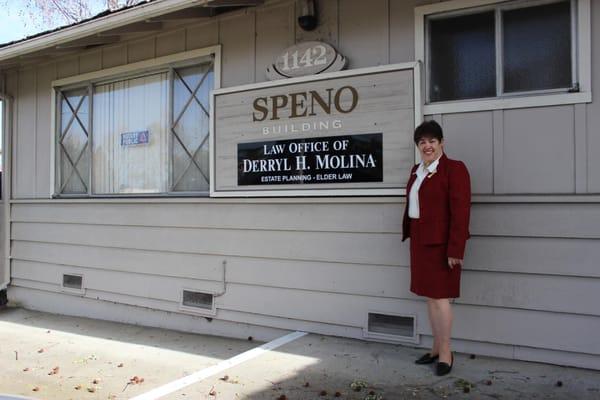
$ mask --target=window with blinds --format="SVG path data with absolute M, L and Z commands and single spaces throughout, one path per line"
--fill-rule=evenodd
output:
M 214 86 L 213 64 L 211 60 L 203 63 L 176 68 L 165 68 L 140 75 L 100 82 L 85 83 L 85 86 L 57 90 L 57 194 L 79 196 L 133 194 L 143 195 L 176 193 L 209 194 L 209 95 Z

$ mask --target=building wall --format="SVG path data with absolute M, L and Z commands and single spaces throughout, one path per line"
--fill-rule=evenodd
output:
M 322 38 L 349 58 L 349 69 L 414 60 L 414 7 L 429 1 L 344 0 L 321 2 L 321 27 L 308 34 L 295 27 L 295 4 L 291 1 L 274 1 L 256 9 L 248 9 L 201 23 L 168 26 L 165 32 L 8 73 L 8 92 L 16 97 L 13 145 L 13 204 L 11 210 L 12 297 L 26 306 L 60 312 L 50 299 L 67 299 L 60 286 L 61 273 L 83 273 L 87 290 L 84 297 L 178 313 L 181 288 L 221 291 L 226 266 L 226 293 L 216 299 L 219 320 L 362 338 L 368 311 L 415 314 L 422 346 L 431 342 L 424 301 L 409 292 L 408 245 L 400 242 L 404 198 L 242 199 L 120 199 L 66 200 L 50 199 L 50 151 L 52 138 L 50 84 L 52 80 L 177 52 L 222 44 L 222 87 L 265 81 L 264 70 L 279 52 L 295 42 Z M 474 195 L 471 229 L 462 286 L 462 295 L 455 303 L 456 321 L 454 331 L 458 350 L 589 367 L 600 369 L 600 324 L 600 265 L 600 201 L 600 160 L 592 156 L 600 151 L 600 106 L 595 102 L 590 104 L 430 115 L 444 126 L 449 157 L 464 160 L 471 170 Z M 593 1 L 593 43 L 600 42 L 600 7 Z M 85 300 L 69 295 L 68 300 L 83 307 L 70 313 L 85 313 Z M 593 74 L 593 91 L 600 94 L 600 75 Z M 594 51 L 592 72 L 600 66 L 600 56 Z

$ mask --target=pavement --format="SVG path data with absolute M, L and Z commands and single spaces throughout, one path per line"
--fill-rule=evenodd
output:
M 17 308 L 0 309 L 0 400 L 7 400 L 19 396 L 40 400 L 97 399 L 131 399 L 178 380 L 196 378 L 191 385 L 174 387 L 159 396 L 147 395 L 146 399 L 198 399 L 221 400 L 252 399 L 294 400 L 337 399 L 369 400 L 424 399 L 600 399 L 600 371 L 589 370 L 457 353 L 452 373 L 444 377 L 436 377 L 431 366 L 417 366 L 412 362 L 423 353 L 422 349 L 312 334 L 302 336 L 270 351 L 254 353 L 262 344 L 253 340 L 244 340 L 202 335 L 36 312 Z M 229 367 L 232 357 L 240 363 Z

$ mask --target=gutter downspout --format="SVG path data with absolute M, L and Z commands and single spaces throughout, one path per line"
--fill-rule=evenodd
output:
M 10 270 L 11 266 L 10 259 L 10 234 L 11 218 L 10 214 L 11 184 L 11 157 L 12 119 L 13 98 L 2 92 L 0 95 L 0 99 L 3 103 L 2 127 L 3 139 L 2 178 L 2 205 L 4 213 L 4 241 L 0 244 L 4 249 L 4 272 L 0 277 L 0 291 L 6 290 L 10 280 Z M 0 78 L 4 83 L 4 75 Z

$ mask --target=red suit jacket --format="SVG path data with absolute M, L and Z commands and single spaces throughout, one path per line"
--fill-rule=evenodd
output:
M 419 211 L 420 217 L 418 221 L 420 232 L 423 232 L 424 245 L 447 245 L 447 256 L 463 260 L 466 241 L 470 236 L 469 231 L 469 224 L 471 197 L 470 180 L 468 171 L 463 162 L 449 159 L 444 153 L 440 159 L 435 173 L 425 177 L 419 189 Z M 409 202 L 409 194 L 412 186 L 416 179 L 417 164 L 412 168 L 406 191 L 407 204 L 404 213 L 402 242 L 410 236 L 410 220 L 408 216 Z

